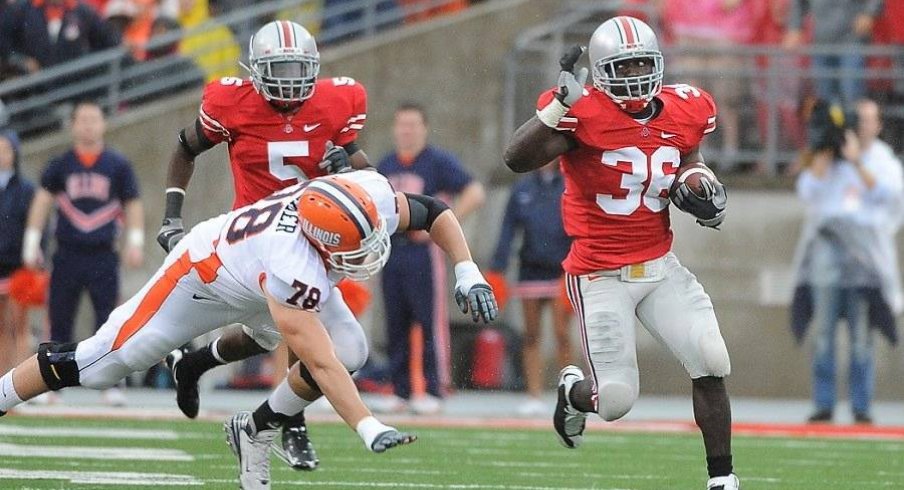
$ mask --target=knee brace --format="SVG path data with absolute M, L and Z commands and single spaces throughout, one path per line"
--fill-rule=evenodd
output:
M 598 404 L 597 411 L 600 417 L 607 421 L 613 421 L 622 417 L 628 413 L 633 406 L 637 396 L 635 391 L 629 384 L 618 381 L 604 382 L 598 388 Z
M 37 355 L 40 372 L 45 383 L 49 389 L 55 391 L 62 388 L 80 385 L 79 374 L 79 369 L 75 359 L 75 351 L 78 343 L 69 343 L 63 344 L 50 342 L 40 344 Z

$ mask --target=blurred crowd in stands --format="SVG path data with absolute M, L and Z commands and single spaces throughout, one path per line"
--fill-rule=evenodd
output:
M 720 148 L 716 148 L 720 161 L 745 160 L 736 156 L 740 147 L 760 150 L 768 128 L 767 103 L 777 104 L 778 118 L 777 132 L 783 149 L 801 149 L 806 141 L 802 113 L 817 99 L 840 103 L 851 112 L 858 99 L 868 97 L 884 104 L 904 102 L 904 79 L 893 78 L 888 69 L 904 70 L 904 56 L 865 56 L 859 51 L 868 46 L 904 44 L 904 2 L 867 0 L 628 0 L 623 13 L 652 21 L 661 27 L 661 40 L 677 54 L 670 57 L 669 72 L 674 80 L 699 85 L 712 93 L 720 108 Z M 800 50 L 805 47 L 824 48 L 830 52 L 805 57 Z M 776 86 L 767 87 L 769 71 L 781 73 Z M 904 148 L 904 140 L 889 141 L 898 153 Z M 749 105 L 756 108 L 745 119 L 741 112 Z M 892 117 L 888 122 L 889 130 L 901 129 Z M 756 127 L 758 131 L 741 131 L 746 127 Z
M 304 25 L 319 38 L 321 46 L 343 42 L 365 34 L 458 11 L 479 0 L 325 0 L 299 1 L 297 6 L 262 15 L 240 16 L 234 21 L 217 25 L 207 22 L 216 17 L 221 18 L 255 5 L 235 0 L 0 0 L 0 83 L 119 46 L 127 47 L 127 54 L 121 62 L 122 74 L 121 92 L 127 95 L 126 100 L 117 102 L 106 101 L 105 106 L 135 105 L 186 89 L 199 87 L 203 82 L 240 74 L 238 62 L 254 29 L 274 18 L 293 19 Z M 0 127 L 15 122 L 4 116 L 4 106 L 64 85 L 58 78 L 52 88 L 40 83 L 5 93 L 0 86 Z M 131 80 L 128 68 L 156 60 L 161 64 L 158 68 L 147 67 L 153 73 L 182 73 L 181 80 L 155 90 L 145 87 L 150 77 L 142 70 L 134 70 Z M 63 78 L 80 81 L 105 73 L 109 66 L 98 65 Z M 64 120 L 72 106 L 57 98 L 52 101 L 56 121 Z M 17 127 L 25 138 L 59 126 L 34 124 L 35 130 Z M 88 98 L 103 100 L 105 88 L 91 87 L 97 93 L 80 93 L 77 100 Z M 173 33 L 152 43 L 152 37 Z M 35 118 L 34 114 L 24 114 L 24 119 Z
M 0 67 L 0 80 L 30 73 L 95 52 L 121 44 L 127 47 L 134 61 L 152 59 L 181 48 L 183 53 L 192 53 L 196 44 L 211 42 L 214 38 L 231 39 L 232 58 L 242 51 L 234 39 L 248 39 L 241 27 L 234 29 L 241 32 L 221 31 L 205 32 L 205 39 L 186 38 L 181 44 L 150 52 L 146 47 L 152 37 L 181 29 L 189 30 L 213 18 L 249 5 L 235 0 L 2 0 L 0 4 Z M 357 0 L 317 0 L 268 17 L 277 18 L 308 18 L 307 27 L 314 33 L 357 21 L 365 14 L 364 2 Z M 466 8 L 471 0 L 453 0 L 432 8 L 419 8 L 424 0 L 378 0 L 375 5 L 378 15 L 391 11 L 398 11 L 406 24 Z M 337 37 L 348 39 L 362 32 L 352 30 Z M 249 26 L 264 24 L 267 18 L 249 20 Z M 196 58 L 196 62 L 203 66 L 211 64 Z M 208 79 L 216 77 L 217 73 L 207 72 Z

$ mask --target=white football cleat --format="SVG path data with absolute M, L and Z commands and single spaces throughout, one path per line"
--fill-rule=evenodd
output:
M 559 376 L 558 391 L 558 399 L 553 418 L 554 429 L 562 445 L 568 448 L 578 448 L 582 443 L 587 414 L 576 409 L 572 405 L 570 399 L 570 391 L 575 383 L 584 379 L 582 370 L 572 364 L 562 369 Z
M 406 411 L 408 407 L 407 401 L 395 395 L 383 395 L 370 400 L 367 404 L 372 411 L 376 413 L 402 413 Z
M 279 433 L 278 429 L 255 430 L 250 411 L 240 411 L 224 423 L 224 428 L 227 442 L 238 460 L 240 469 L 239 475 L 240 487 L 244 490 L 267 490 L 271 489 L 270 480 L 270 470 L 269 451 L 271 443 Z
M 431 395 L 421 395 L 411 399 L 409 406 L 414 413 L 420 415 L 434 415 L 440 413 L 442 410 L 442 403 L 440 399 Z
M 127 399 L 122 389 L 118 387 L 112 387 L 102 392 L 102 400 L 105 405 L 116 407 L 123 407 L 127 404 Z
M 734 474 L 729 474 L 731 475 L 711 478 L 707 481 L 707 490 L 740 490 L 740 483 L 738 477 Z
M 525 401 L 520 404 L 517 409 L 517 415 L 527 417 L 540 415 L 547 413 L 548 407 L 542 400 L 532 397 L 528 397 Z

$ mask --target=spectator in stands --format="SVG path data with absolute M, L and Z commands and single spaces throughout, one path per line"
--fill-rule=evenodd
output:
M 788 30 L 784 42 L 786 47 L 793 49 L 802 44 L 802 29 L 804 18 L 807 13 L 811 14 L 813 31 L 812 41 L 815 46 L 831 46 L 838 50 L 833 54 L 821 54 L 812 56 L 812 67 L 816 72 L 839 69 L 848 72 L 837 76 L 824 76 L 814 73 L 814 81 L 816 96 L 820 99 L 839 103 L 849 110 L 865 93 L 865 82 L 861 76 L 865 63 L 865 57 L 858 51 L 869 42 L 876 17 L 882 9 L 883 0 L 844 1 L 834 0 L 792 0 L 788 16 Z
M 814 108 L 809 128 L 811 155 L 797 182 L 797 191 L 807 208 L 807 219 L 798 249 L 798 287 L 792 307 L 792 327 L 800 340 L 812 315 L 814 321 L 815 341 L 812 370 L 815 411 L 809 420 L 814 423 L 832 421 L 835 402 L 835 344 L 837 323 L 844 317 L 849 327 L 850 360 L 849 381 L 850 397 L 855 423 L 872 423 L 870 411 L 874 384 L 874 351 L 871 325 L 878 328 L 892 340 L 896 340 L 895 315 L 902 311 L 901 289 L 894 237 L 900 225 L 904 208 L 904 175 L 900 162 L 885 143 L 877 138 L 882 126 L 878 105 L 870 100 L 857 103 L 858 132 L 843 129 L 843 114 L 838 106 L 831 108 L 822 102 Z
M 402 13 L 398 11 L 399 6 L 396 0 L 376 0 L 375 5 L 370 4 L 363 7 L 355 0 L 324 0 L 323 19 L 321 23 L 322 39 L 325 43 L 332 44 L 349 40 L 362 35 L 366 33 L 366 23 L 369 17 L 367 9 L 373 9 L 374 22 L 377 22 L 376 31 L 391 27 L 397 23 L 397 19 Z M 392 15 L 393 11 L 399 15 Z M 377 21 L 383 19 L 382 23 Z
M 765 140 L 771 125 L 776 125 L 776 134 L 782 149 L 798 150 L 804 146 L 803 126 L 799 114 L 802 79 L 791 74 L 801 69 L 803 61 L 800 56 L 777 49 L 772 49 L 769 54 L 758 56 L 756 62 L 759 73 L 754 79 L 753 96 L 757 104 L 757 118 L 760 140 Z M 790 4 L 792 0 L 754 0 L 755 13 L 752 22 L 754 33 L 753 43 L 765 47 L 776 48 L 781 45 L 785 35 L 785 22 Z M 774 106 L 778 116 L 776 120 L 769 120 L 769 105 Z
M 209 25 L 199 32 L 184 37 L 181 43 L 182 54 L 192 59 L 199 68 L 204 71 L 206 82 L 237 74 L 238 61 L 241 54 L 241 50 L 237 43 L 233 34 L 225 25 Z M 179 21 L 183 29 L 189 30 L 199 26 L 210 20 L 211 16 L 208 0 L 192 0 L 187 8 L 180 12 Z
M 133 59 L 139 61 L 147 60 L 146 45 L 154 33 L 154 23 L 159 18 L 178 18 L 179 10 L 178 2 L 173 2 L 169 0 L 162 2 L 155 0 L 111 0 L 106 4 L 105 15 L 108 23 L 116 29 L 124 44 L 129 47 Z
M 139 105 L 170 96 L 191 89 L 196 89 L 203 86 L 205 78 L 204 72 L 200 70 L 193 60 L 180 54 L 178 39 L 161 44 L 156 37 L 181 29 L 180 25 L 175 19 L 164 16 L 159 16 L 154 21 L 151 32 L 152 38 L 146 47 L 144 64 L 136 69 L 143 72 L 147 67 L 147 63 L 156 63 L 159 70 L 167 73 L 177 78 L 149 78 L 145 76 L 132 76 L 132 69 L 125 70 L 124 76 L 127 80 L 127 90 L 135 90 L 147 94 L 132 99 L 132 104 Z M 156 90 L 148 90 L 154 85 L 162 81 L 171 82 L 164 87 L 160 87 Z
M 380 401 L 373 408 L 380 411 L 402 411 L 410 399 L 410 408 L 417 413 L 435 413 L 441 410 L 441 399 L 449 383 L 449 338 L 445 286 L 446 281 L 444 259 L 438 248 L 432 246 L 428 235 L 422 232 L 392 235 L 393 252 L 381 276 L 386 315 L 387 341 L 391 378 L 395 394 Z M 455 156 L 428 143 L 429 128 L 425 110 L 419 104 L 405 103 L 396 108 L 393 127 L 395 150 L 379 160 L 378 170 L 387 176 L 397 191 L 423 194 L 447 199 L 458 195 L 452 210 L 459 219 L 464 219 L 483 204 L 485 197 L 483 186 L 474 180 Z M 426 392 L 420 387 L 426 377 Z
M 69 61 L 93 52 L 116 46 L 120 40 L 113 29 L 106 25 L 100 16 L 92 7 L 75 0 L 38 0 L 34 1 L 21 1 L 6 8 L 0 20 L 0 60 L 29 74 L 64 61 Z
M 0 370 L 9 368 L 24 360 L 31 352 L 31 340 L 28 329 L 24 307 L 10 300 L 9 293 L 10 278 L 14 272 L 21 267 L 22 241 L 24 235 L 28 209 L 35 192 L 33 184 L 20 175 L 19 142 L 17 135 L 11 131 L 1 131 L 0 136 L 0 231 L 0 299 Z
M 119 299 L 119 257 L 114 248 L 114 243 L 119 232 L 119 222 L 124 214 L 125 234 L 124 259 L 129 267 L 139 267 L 143 261 L 144 221 L 138 186 L 131 164 L 126 158 L 104 144 L 105 121 L 101 107 L 94 102 L 80 102 L 74 109 L 71 119 L 74 147 L 49 161 L 41 176 L 41 186 L 30 208 L 22 251 L 23 262 L 27 267 L 36 268 L 41 263 L 40 240 L 54 201 L 58 204 L 58 217 L 56 227 L 57 249 L 52 262 L 48 308 L 52 341 L 66 343 L 75 342 L 73 326 L 77 308 L 83 291 L 87 289 L 94 307 L 96 329 L 103 324 Z M 109 403 L 120 404 L 125 401 L 120 392 L 112 391 L 107 394 Z
M 543 365 L 540 348 L 542 334 L 541 323 L 544 310 L 550 310 L 553 320 L 557 365 L 560 368 L 571 364 L 570 341 L 568 327 L 571 307 L 561 307 L 558 303 L 564 273 L 561 263 L 567 255 L 571 242 L 564 230 L 561 214 L 561 198 L 564 191 L 564 180 L 558 170 L 558 159 L 537 171 L 520 179 L 513 187 L 507 205 L 488 278 L 502 307 L 500 291 L 508 289 L 495 287 L 494 281 L 505 283 L 504 277 L 513 243 L 518 232 L 522 230 L 518 282 L 511 295 L 521 299 L 524 319 L 524 333 L 522 345 L 523 365 L 529 399 L 519 407 L 519 414 L 534 415 L 545 413 L 549 408 L 541 399 L 543 384 Z
M 671 0 L 664 3 L 663 20 L 676 45 L 683 48 L 694 49 L 700 47 L 729 48 L 752 43 L 756 28 L 751 21 L 754 13 L 754 2 L 749 0 Z M 745 84 L 741 75 L 730 73 L 734 70 L 741 70 L 747 61 L 735 51 L 723 54 L 704 53 L 697 55 L 683 55 L 678 58 L 679 70 L 688 76 L 680 77 L 690 83 L 708 88 L 719 105 L 719 115 L 722 152 L 717 161 L 730 165 L 735 162 L 740 140 L 738 108 L 744 95 Z

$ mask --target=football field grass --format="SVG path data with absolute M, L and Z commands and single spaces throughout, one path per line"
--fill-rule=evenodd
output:
M 629 489 L 634 490 L 703 489 L 706 477 L 699 435 L 690 433 L 636 433 L 609 431 L 590 431 L 579 451 L 561 448 L 550 430 L 435 428 L 414 428 L 420 439 L 415 444 L 378 455 L 366 452 L 355 433 L 340 424 L 315 422 L 310 425 L 322 464 L 315 472 L 294 472 L 273 456 L 273 488 L 389 488 L 512 489 Z M 0 420 L 0 489 L 110 489 L 203 487 L 208 488 L 236 488 L 237 463 L 226 445 L 221 424 L 196 421 L 148 421 L 6 417 Z M 807 490 L 904 489 L 904 440 L 872 440 L 738 436 L 734 441 L 734 460 L 744 489 Z

